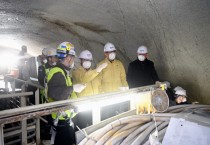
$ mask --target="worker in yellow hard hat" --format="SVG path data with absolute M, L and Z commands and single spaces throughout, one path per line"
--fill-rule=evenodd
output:
M 75 50 L 74 45 L 68 42 L 63 42 L 58 46 L 57 51 L 57 56 L 59 59 L 55 67 L 52 68 L 49 72 L 47 78 L 47 89 L 48 101 L 51 102 L 70 99 L 75 98 L 76 96 L 74 92 L 81 92 L 85 87 L 85 85 L 81 84 L 77 84 L 73 85 L 71 79 L 69 75 L 69 72 L 72 67 L 72 64 L 74 64 L 75 52 Z M 52 130 L 51 143 L 55 145 L 72 145 L 76 143 L 75 139 L 75 135 L 73 127 L 73 123 L 71 120 L 75 115 L 74 111 L 71 109 L 67 110 L 58 112 L 54 112 L 51 114 L 53 122 L 52 123 Z

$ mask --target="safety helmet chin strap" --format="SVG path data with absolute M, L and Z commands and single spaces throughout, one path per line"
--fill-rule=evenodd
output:
M 68 55 L 70 50 L 66 50 L 66 55 Z

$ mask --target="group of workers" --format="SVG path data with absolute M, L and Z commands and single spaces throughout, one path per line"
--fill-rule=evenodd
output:
M 105 44 L 104 49 L 105 59 L 98 63 L 96 68 L 94 69 L 91 67 L 93 59 L 92 53 L 88 50 L 82 51 L 79 56 L 80 62 L 80 66 L 76 69 L 70 74 L 70 70 L 74 67 L 74 63 L 76 55 L 75 49 L 74 45 L 69 42 L 63 42 L 55 49 L 43 49 L 42 54 L 40 56 L 41 64 L 38 69 L 38 79 L 40 83 L 45 89 L 41 91 L 41 103 L 50 102 L 94 95 L 97 94 L 117 91 L 149 85 L 155 84 L 155 82 L 159 80 L 157 73 L 154 66 L 154 63 L 148 59 L 148 49 L 144 46 L 140 46 L 137 50 L 137 59 L 129 64 L 127 76 L 122 62 L 116 59 L 117 50 L 115 46 L 109 42 Z M 58 145 L 72 145 L 76 143 L 74 131 L 72 123 L 72 119 L 74 116 L 74 110 L 67 110 L 51 114 L 52 121 L 51 138 L 51 144 Z M 178 88 L 174 95 L 174 99 L 177 103 L 177 104 L 186 102 L 186 90 Z M 169 87 L 168 87 L 167 91 L 170 92 Z

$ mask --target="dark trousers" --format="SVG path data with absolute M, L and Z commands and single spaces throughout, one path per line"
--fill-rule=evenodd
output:
M 86 111 L 84 112 L 79 112 L 73 119 L 74 125 L 75 123 L 75 131 L 79 131 L 78 130 L 76 127 L 77 126 L 81 129 L 85 128 L 91 125 L 92 125 L 92 111 Z
M 75 133 L 74 129 L 69 124 L 63 123 L 65 121 L 59 121 L 58 126 L 56 128 L 56 134 L 55 138 L 54 145 L 71 145 L 76 144 L 76 140 Z

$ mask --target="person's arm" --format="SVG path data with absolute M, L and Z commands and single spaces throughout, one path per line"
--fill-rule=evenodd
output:
M 64 77 L 61 73 L 57 73 L 53 75 L 53 76 L 48 83 L 48 97 L 52 98 L 56 101 L 69 99 L 67 98 L 72 94 L 73 88 L 72 86 L 68 86 L 66 85 L 66 81 Z
M 38 71 L 38 80 L 40 84 L 44 87 L 44 80 L 46 75 L 45 72 L 45 68 L 43 66 L 39 66 Z
M 95 70 L 90 70 L 86 72 L 84 72 L 77 70 L 79 71 L 74 71 L 72 75 L 73 79 L 76 83 L 84 83 L 84 84 L 89 82 L 93 80 L 99 73 Z
M 128 83 L 127 83 L 125 70 L 123 64 L 120 62 L 121 65 L 119 66 L 121 67 L 120 70 L 120 75 L 121 79 L 122 87 L 128 87 Z
M 127 76 L 127 81 L 130 88 L 134 87 L 132 85 L 133 74 L 132 76 L 132 74 L 133 70 L 132 72 L 132 68 L 131 64 L 129 64 L 128 69 L 127 75 L 126 78 Z
M 152 73 L 152 77 L 154 82 L 159 81 L 160 81 L 157 73 L 153 62 L 152 66 L 153 65 Z

